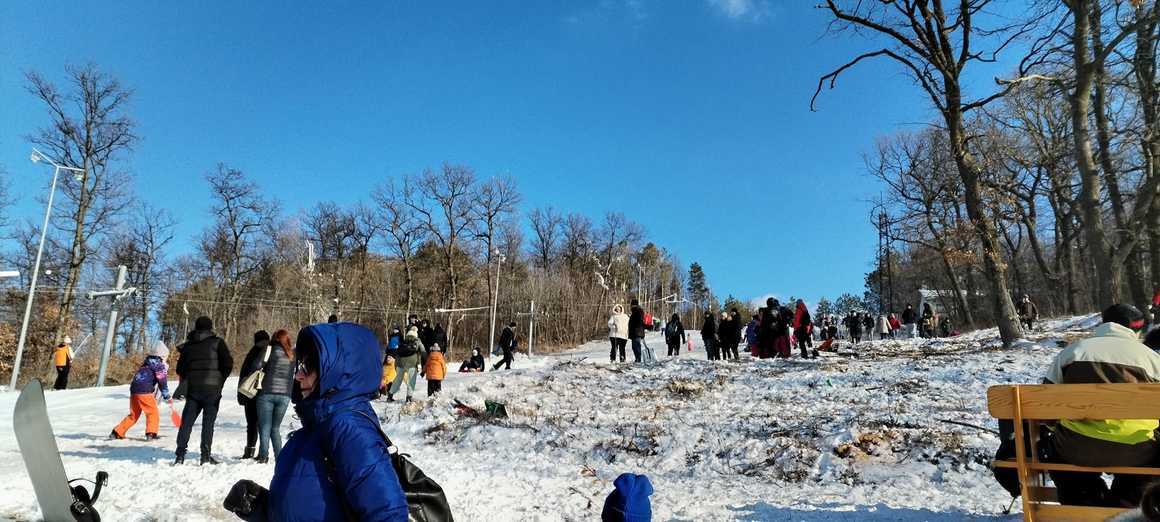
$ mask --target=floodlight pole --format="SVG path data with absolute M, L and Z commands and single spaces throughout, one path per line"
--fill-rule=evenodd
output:
M 44 220 L 41 230 L 41 234 L 30 280 L 30 285 L 16 351 L 10 383 L 9 390 L 16 390 L 24 347 L 26 340 L 42 255 L 53 204 L 54 195 L 59 173 L 62 169 L 83 173 L 83 169 L 63 166 L 49 159 L 34 148 L 31 156 L 32 162 L 46 161 L 55 167 L 51 183 Z

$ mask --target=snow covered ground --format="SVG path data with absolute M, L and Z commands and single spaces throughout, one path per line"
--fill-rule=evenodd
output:
M 596 520 L 615 476 L 627 471 L 648 474 L 656 490 L 652 498 L 654 520 L 931 520 L 1016 519 L 999 514 L 1011 499 L 992 479 L 986 464 L 998 443 L 995 434 L 945 421 L 995 427 L 985 410 L 985 389 L 997 383 L 1038 382 L 1061 341 L 1072 339 L 1095 325 L 1095 316 L 1052 321 L 1013 349 L 1000 349 L 994 329 L 949 339 L 924 341 L 877 341 L 860 345 L 857 357 L 826 354 L 815 360 L 751 360 L 743 353 L 741 362 L 706 362 L 699 340 L 678 358 L 666 358 L 660 335 L 647 339 L 661 361 L 653 366 L 608 364 L 606 340 L 589 343 L 563 354 L 517 359 L 513 371 L 450 375 L 440 396 L 407 404 L 376 402 L 387 433 L 425 472 L 443 485 L 458 520 Z M 177 433 L 164 417 L 161 441 L 144 441 L 144 418 L 130 433 L 130 439 L 110 442 L 105 436 L 127 411 L 128 388 L 117 387 L 48 392 L 48 408 L 69 476 L 91 478 L 99 470 L 109 471 L 110 481 L 97 506 L 106 520 L 233 520 L 220 504 L 231 484 L 242 477 L 268 484 L 274 466 L 237 460 L 244 447 L 244 413 L 228 393 L 218 419 L 214 448 L 223 465 L 170 467 Z M 11 429 L 15 393 L 0 393 L 0 517 L 36 521 L 40 513 Z M 504 402 L 509 416 L 505 419 L 458 415 L 455 400 L 483 410 L 485 400 Z M 289 414 L 282 429 L 293 430 L 298 422 Z M 190 458 L 195 463 L 198 433 L 195 429 Z

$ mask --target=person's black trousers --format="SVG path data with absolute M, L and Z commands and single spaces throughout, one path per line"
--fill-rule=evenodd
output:
M 256 401 L 254 399 L 250 399 L 243 404 L 246 424 L 246 447 L 251 449 L 255 448 L 258 441 L 258 417 Z
M 186 452 L 193 425 L 202 413 L 201 440 L 200 448 L 202 459 L 211 455 L 214 432 L 214 426 L 220 403 L 221 395 L 188 394 L 185 400 L 182 416 L 182 422 L 178 434 L 176 455 L 184 457 Z
M 441 380 L 430 380 L 430 378 L 427 382 L 427 392 L 428 398 L 436 393 L 441 391 Z
M 511 348 L 506 347 L 502 347 L 503 358 L 493 366 L 493 370 L 497 370 L 501 366 L 507 365 L 505 369 L 511 369 L 511 363 L 513 358 Z
M 56 366 L 57 374 L 53 389 L 56 390 L 63 390 L 67 388 L 71 365 Z
M 680 344 L 675 342 L 667 344 L 667 356 L 680 356 Z
M 619 360 L 624 363 L 627 341 L 626 339 L 616 338 L 610 338 L 611 347 L 610 356 L 610 362 L 616 362 L 617 358 L 617 352 L 619 349 Z

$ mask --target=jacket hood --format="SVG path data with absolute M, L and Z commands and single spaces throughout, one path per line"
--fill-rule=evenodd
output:
M 654 491 L 650 481 L 647 476 L 628 473 L 623 473 L 614 482 L 614 491 L 607 497 L 602 514 L 602 521 L 646 522 L 651 521 L 651 508 L 649 497 Z
M 1092 337 L 1116 337 L 1129 339 L 1139 342 L 1139 335 L 1133 330 L 1117 323 L 1107 322 L 1097 326 L 1092 332 Z
M 356 399 L 368 400 L 378 389 L 381 379 L 382 356 L 383 352 L 374 333 L 366 327 L 352 323 L 328 323 L 309 326 L 300 330 L 296 344 L 299 350 L 317 351 L 319 359 L 319 377 L 318 392 L 303 399 L 297 380 L 293 386 L 292 397 L 296 411 L 305 424 L 323 420 L 349 402 Z
M 619 314 L 623 313 L 623 308 L 621 305 L 617 304 L 612 307 L 612 313 L 615 314 Z

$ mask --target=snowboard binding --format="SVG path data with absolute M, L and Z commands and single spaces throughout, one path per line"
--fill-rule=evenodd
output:
M 70 506 L 70 510 L 77 522 L 100 522 L 100 516 L 93 506 L 97 501 L 104 486 L 107 485 L 108 473 L 103 471 L 99 471 L 94 482 L 87 479 L 73 479 L 68 482 L 74 500 Z M 91 496 L 86 488 L 82 485 L 73 486 L 72 483 L 81 481 L 93 483 L 93 492 Z

